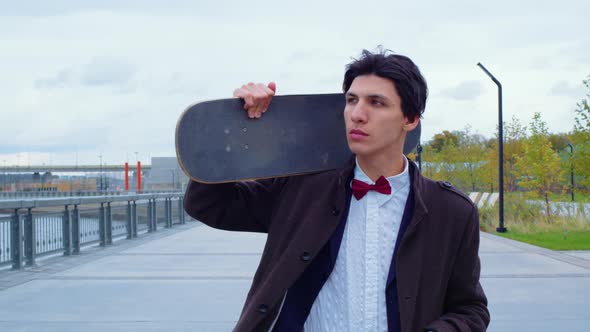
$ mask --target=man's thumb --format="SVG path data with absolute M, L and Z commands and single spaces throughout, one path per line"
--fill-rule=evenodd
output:
M 268 84 L 268 88 L 272 90 L 274 92 L 276 92 L 276 84 L 275 82 L 271 82 Z

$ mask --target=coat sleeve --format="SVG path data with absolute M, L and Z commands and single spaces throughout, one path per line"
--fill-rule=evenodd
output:
M 490 316 L 487 306 L 487 299 L 479 281 L 480 275 L 480 261 L 478 256 L 479 242 L 479 219 L 477 207 L 473 206 L 469 222 L 464 233 L 447 289 L 443 315 L 436 320 L 430 323 L 425 329 L 429 331 L 445 332 L 450 331 L 486 331 L 488 325 L 490 320 Z
M 279 195 L 286 178 L 268 179 L 256 181 L 215 184 L 204 184 L 190 181 L 184 197 L 184 207 L 187 213 L 194 218 L 212 227 L 224 230 L 254 232 L 268 232 L 275 201 Z

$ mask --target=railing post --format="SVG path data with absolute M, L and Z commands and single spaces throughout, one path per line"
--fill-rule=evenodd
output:
M 107 245 L 113 244 L 112 243 L 112 215 L 111 202 L 107 202 L 106 213 L 106 223 L 105 227 L 106 235 L 106 241 Z
M 183 224 L 182 219 L 182 201 L 179 197 L 178 201 L 178 205 L 176 207 L 178 210 L 178 223 L 182 225 Z
M 72 228 L 71 217 L 70 212 L 67 205 L 65 207 L 62 225 L 62 231 L 64 252 L 64 256 L 70 256 L 72 252 L 72 240 L 71 242 L 72 234 Z
M 133 201 L 132 210 L 132 234 L 134 238 L 136 238 L 138 234 L 137 233 L 137 225 L 138 221 L 137 216 L 137 208 L 136 201 Z
M 157 231 L 157 201 L 154 197 L 153 202 L 152 208 L 153 218 L 152 220 L 153 224 L 153 230 L 154 232 Z
M 25 217 L 25 225 L 24 230 L 25 244 L 24 253 L 25 257 L 25 261 L 26 266 L 35 266 L 36 246 L 36 237 L 33 217 L 32 212 L 32 208 L 28 208 L 27 213 Z
M 127 239 L 132 239 L 133 235 L 132 222 L 132 210 L 131 201 L 128 201 L 126 215 L 126 223 Z
M 164 227 L 167 228 L 168 228 L 168 199 L 166 198 L 164 198 Z
M 12 269 L 16 270 L 20 270 L 22 267 L 23 254 L 22 251 L 22 235 L 23 233 L 22 226 L 18 212 L 18 209 L 15 209 L 11 223 L 11 245 L 12 265 Z
M 169 209 L 168 207 L 169 217 L 169 227 L 171 228 L 173 224 L 173 211 L 172 202 L 172 198 L 169 198 L 168 201 Z
M 148 232 L 153 232 L 152 225 L 153 214 L 152 211 L 153 211 L 152 206 L 152 200 L 150 199 L 148 200 L 147 209 L 147 218 Z
M 178 214 L 179 222 L 180 224 L 184 224 L 183 215 L 184 212 L 183 209 L 182 199 L 179 198 L 178 201 Z
M 104 203 L 100 203 L 99 214 L 99 230 L 100 246 L 106 246 L 106 225 L 105 210 Z
M 72 253 L 76 255 L 81 253 L 80 252 L 80 215 L 77 204 L 76 206 L 75 204 L 72 213 L 72 227 L 71 231 L 72 245 Z
M 171 197 L 169 200 L 170 222 L 170 227 L 172 227 L 174 220 L 174 215 L 173 211 L 174 211 L 173 203 L 173 199 Z
M 171 222 L 171 213 L 170 215 L 171 210 L 169 204 L 170 199 L 166 197 L 165 202 L 165 226 L 166 228 L 170 228 L 172 223 Z
M 174 222 L 174 212 L 173 199 L 171 196 L 169 203 L 170 209 L 170 225 L 172 228 L 172 226 Z

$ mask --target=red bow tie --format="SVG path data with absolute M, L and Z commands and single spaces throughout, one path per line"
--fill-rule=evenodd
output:
M 391 188 L 389 183 L 385 177 L 381 176 L 376 181 L 375 185 L 371 185 L 359 180 L 354 179 L 352 183 L 352 190 L 353 194 L 357 200 L 359 200 L 366 195 L 368 191 L 373 190 L 382 194 L 387 194 L 387 195 L 391 193 Z

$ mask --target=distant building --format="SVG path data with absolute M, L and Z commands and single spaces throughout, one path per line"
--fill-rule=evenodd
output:
M 10 192 L 17 191 L 38 191 L 42 192 L 55 191 L 97 191 L 97 179 L 93 178 L 79 177 L 61 178 L 48 172 L 43 174 L 36 173 L 32 174 L 0 174 L 0 191 L 6 191 Z
M 176 157 L 153 157 L 151 160 L 151 170 L 147 173 L 144 174 L 143 185 L 142 184 L 143 190 L 183 190 L 185 189 L 189 179 L 180 167 Z

